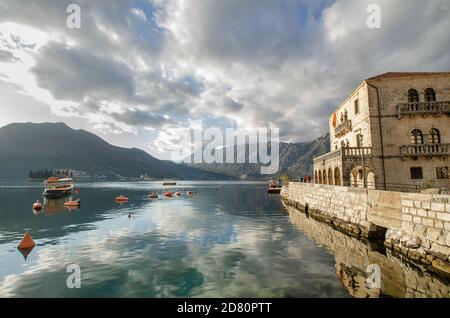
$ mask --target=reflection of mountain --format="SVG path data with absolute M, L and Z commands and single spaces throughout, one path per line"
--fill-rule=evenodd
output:
M 72 129 L 63 123 L 50 123 L 38 124 L 28 123 L 20 124 L 16 123 L 0 128 L 0 178 L 11 179 L 26 179 L 30 170 L 57 168 L 72 169 L 86 172 L 90 175 L 105 176 L 109 178 L 126 177 L 138 177 L 146 174 L 150 177 L 157 178 L 208 179 L 224 179 L 222 176 L 171 162 L 158 160 L 142 150 L 134 148 L 130 149 L 113 146 L 97 136 L 86 131 Z
M 279 143 L 279 170 L 275 175 L 281 175 L 286 174 L 293 178 L 298 178 L 304 175 L 312 175 L 312 169 L 313 157 L 326 153 L 329 149 L 329 136 L 327 135 L 310 142 L 300 143 Z M 249 179 L 266 179 L 271 176 L 261 175 L 260 170 L 261 164 L 237 163 L 225 163 L 221 164 L 217 163 L 211 164 L 202 163 L 200 164 L 189 164 L 189 166 L 212 172 L 218 173 L 235 177 L 245 176 Z M 245 162 L 249 162 L 250 151 L 247 144 Z M 234 149 L 235 159 L 237 156 L 237 148 L 235 145 Z M 191 158 L 191 162 L 193 162 L 194 154 Z M 225 157 L 226 150 L 224 150 L 224 163 Z M 252 154 L 256 157 L 257 154 Z M 270 153 L 270 146 L 268 150 Z
M 450 286 L 441 279 L 431 275 L 424 275 L 425 269 L 417 270 L 393 256 L 388 251 L 386 255 L 377 250 L 377 246 L 373 246 L 369 243 L 365 243 L 342 233 L 325 224 L 308 217 L 294 208 L 286 206 L 291 222 L 295 225 L 311 239 L 327 249 L 335 256 L 336 266 L 336 274 L 342 285 L 352 296 L 360 298 L 373 298 L 386 296 L 399 298 L 426 297 L 439 297 L 448 298 L 450 294 Z M 368 269 L 369 265 L 379 266 L 381 277 L 381 288 L 369 288 L 366 282 L 370 275 Z

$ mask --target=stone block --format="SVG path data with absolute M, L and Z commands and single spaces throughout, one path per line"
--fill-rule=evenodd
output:
M 407 214 L 403 214 L 402 216 L 402 220 L 405 221 L 412 222 L 412 216 Z
M 423 224 L 430 227 L 434 227 L 434 221 L 432 219 L 424 218 L 422 220 L 422 224 Z
M 427 217 L 428 213 L 423 209 L 419 208 L 417 211 L 417 215 L 423 217 Z
M 444 212 L 445 210 L 445 204 L 441 203 L 431 203 L 431 210 L 439 212 Z
M 422 204 L 422 208 L 428 210 L 432 209 L 431 208 L 431 203 L 427 201 L 423 201 Z
M 428 214 L 427 214 L 429 218 L 435 219 L 436 217 L 436 212 L 428 212 Z
M 414 204 L 412 200 L 408 200 L 404 199 L 402 201 L 402 205 L 408 207 L 413 207 L 414 205 Z
M 422 219 L 419 217 L 415 217 L 417 216 L 413 217 L 413 222 L 417 224 L 421 224 L 422 223 Z
M 448 222 L 450 222 L 450 213 L 437 213 L 437 219 Z

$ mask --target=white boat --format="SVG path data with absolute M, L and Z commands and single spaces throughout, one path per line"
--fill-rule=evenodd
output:
M 50 178 L 44 182 L 44 191 L 43 196 L 47 198 L 53 199 L 54 198 L 60 198 L 62 197 L 71 195 L 74 187 L 72 178 L 64 178 L 60 179 L 53 177 Z

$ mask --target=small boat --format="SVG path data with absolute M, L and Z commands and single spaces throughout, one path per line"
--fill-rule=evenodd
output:
M 38 199 L 33 205 L 33 209 L 34 211 L 38 211 L 42 210 L 43 206 L 41 202 Z
M 193 196 L 191 195 L 193 195 L 193 191 L 187 191 L 187 195 Z
M 177 182 L 176 181 L 168 180 L 167 181 L 163 181 L 163 186 L 173 186 L 177 185 Z
M 49 179 L 44 182 L 44 191 L 43 196 L 50 199 L 54 199 L 61 198 L 66 196 L 71 195 L 74 187 L 72 178 L 65 178 L 61 179 L 54 177 L 50 177 Z
M 159 197 L 157 193 L 153 192 L 151 192 L 150 194 L 149 192 L 148 198 L 153 199 L 157 199 Z
M 271 194 L 280 194 L 282 189 L 282 188 L 281 184 L 276 182 L 276 181 L 271 180 L 269 183 L 268 193 Z
M 173 197 L 173 193 L 171 192 L 165 192 L 164 195 L 166 197 Z
M 67 207 L 80 207 L 81 203 L 81 201 L 82 200 L 78 199 L 74 201 L 69 201 L 64 203 L 64 206 Z
M 175 195 L 177 196 L 181 196 L 181 192 L 176 192 Z
M 118 202 L 128 202 L 129 200 L 128 198 L 122 195 L 120 196 L 115 198 L 115 201 Z

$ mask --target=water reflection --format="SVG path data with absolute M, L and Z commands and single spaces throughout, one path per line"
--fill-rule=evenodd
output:
M 13 297 L 256 297 L 347 297 L 347 293 L 336 278 L 333 257 L 293 227 L 281 206 L 279 197 L 268 197 L 265 183 L 261 185 L 239 183 L 225 185 L 188 185 L 197 192 L 193 197 L 187 196 L 170 199 L 149 200 L 146 195 L 155 188 L 129 184 L 124 188 L 119 184 L 95 184 L 81 185 L 82 207 L 74 213 L 70 213 L 55 202 L 54 213 L 42 213 L 36 216 L 30 212 L 30 203 L 34 202 L 41 189 L 0 189 L 0 198 L 7 204 L 0 206 L 0 226 L 0 296 Z M 29 229 L 38 244 L 25 262 L 15 248 L 25 229 Z M 64 285 L 67 277 L 66 267 L 70 264 L 79 264 L 82 274 L 82 288 L 70 290 Z M 122 206 L 116 204 L 113 199 L 120 193 L 125 193 L 131 202 Z
M 331 252 L 335 258 L 336 275 L 341 283 L 352 296 L 360 298 L 395 297 L 401 298 L 426 297 L 450 297 L 450 282 L 432 275 L 403 262 L 379 246 L 369 244 L 348 236 L 327 225 L 310 218 L 306 215 L 291 207 L 286 206 L 291 222 L 310 238 Z M 370 274 L 367 269 L 370 264 L 375 264 L 379 266 L 381 275 L 381 288 L 369 288 L 367 282 Z

